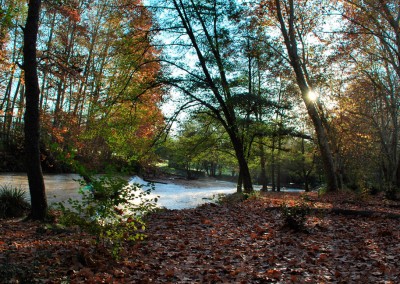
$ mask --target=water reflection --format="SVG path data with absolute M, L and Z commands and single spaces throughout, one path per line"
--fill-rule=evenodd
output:
M 212 181 L 207 181 L 207 186 L 199 188 L 188 185 L 185 186 L 172 183 L 163 184 L 159 183 L 155 184 L 155 190 L 151 192 L 150 198 L 158 197 L 159 196 L 157 204 L 160 207 L 164 207 L 170 209 L 176 209 L 193 208 L 201 204 L 209 202 L 219 194 L 225 194 L 234 193 L 236 190 L 236 183 L 214 180 Z M 139 184 L 146 187 L 147 183 L 138 177 L 133 177 L 130 181 L 130 183 Z
M 44 179 L 46 190 L 47 199 L 49 204 L 56 202 L 69 200 L 67 199 L 72 198 L 80 198 L 80 194 L 78 193 L 79 187 L 79 183 L 77 180 L 81 177 L 76 174 L 45 174 Z M 0 176 L 0 186 L 8 185 L 26 190 L 28 194 L 29 189 L 27 177 L 25 173 L 2 173 Z M 29 197 L 29 194 L 26 195 Z
M 158 206 L 164 207 L 170 209 L 177 209 L 192 208 L 204 203 L 210 202 L 211 198 L 219 194 L 227 194 L 236 192 L 236 183 L 215 180 L 209 181 L 209 180 L 200 187 L 191 186 L 189 182 L 186 186 L 172 183 L 163 184 L 159 183 L 155 184 L 155 188 L 150 197 L 155 197 L 159 196 Z M 79 188 L 79 182 L 80 176 L 76 174 L 45 174 L 44 179 L 46 189 L 46 193 L 49 205 L 55 202 L 65 201 L 71 198 L 76 199 L 80 199 Z M 26 174 L 22 173 L 2 173 L 0 176 L 0 185 L 9 185 L 23 189 L 27 191 L 29 190 L 27 178 Z M 138 177 L 132 177 L 129 182 L 145 185 L 148 184 Z M 295 191 L 291 189 L 286 189 L 283 191 Z
M 235 183 L 219 181 L 208 182 L 207 187 L 200 188 L 196 187 L 184 186 L 172 183 L 164 184 L 159 183 L 155 184 L 155 188 L 150 197 L 153 198 L 158 196 L 158 206 L 170 209 L 177 209 L 192 208 L 204 203 L 209 202 L 213 196 L 222 193 L 226 194 L 235 192 Z M 81 177 L 76 174 L 45 174 L 44 179 L 48 204 L 68 200 L 69 198 L 80 199 L 79 188 L 79 183 L 77 180 Z M 9 185 L 23 189 L 28 192 L 29 188 L 26 174 L 22 173 L 4 173 L 0 175 L 0 185 Z M 130 182 L 137 183 L 144 186 L 148 183 L 137 177 L 133 177 Z

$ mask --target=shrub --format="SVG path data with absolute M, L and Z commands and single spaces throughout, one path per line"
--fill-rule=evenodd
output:
M 303 201 L 297 201 L 292 204 L 289 204 L 285 202 L 281 204 L 280 209 L 282 216 L 283 216 L 285 225 L 292 229 L 297 230 L 302 230 L 304 227 L 307 216 L 310 212 L 310 205 Z
M 64 203 L 58 203 L 56 207 L 62 212 L 58 220 L 62 225 L 69 226 L 77 226 L 81 229 L 97 237 L 97 242 L 110 247 L 114 256 L 118 258 L 121 249 L 124 242 L 142 240 L 144 237 L 145 224 L 143 220 L 144 215 L 152 211 L 156 208 L 156 199 L 147 198 L 153 188 L 152 187 L 144 191 L 139 184 L 130 184 L 125 180 L 121 178 L 110 176 L 104 176 L 99 178 L 91 178 L 91 185 L 86 185 L 85 181 L 81 181 L 81 187 L 80 192 L 82 196 L 82 201 L 69 199 L 67 207 Z
M 255 200 L 260 199 L 261 195 L 260 191 L 254 191 L 250 193 L 247 193 L 237 192 L 230 194 L 226 194 L 222 193 L 214 194 L 211 199 L 214 203 L 221 205 L 233 205 L 242 202 L 246 200 Z
M 26 199 L 26 192 L 20 188 L 16 188 L 8 185 L 4 185 L 0 187 L 0 218 L 22 217 L 29 211 L 30 205 Z
M 239 193 L 235 192 L 237 193 L 227 194 L 221 193 L 213 195 L 211 199 L 214 203 L 221 205 L 232 205 L 236 204 L 245 200 L 245 197 L 243 193 Z
M 213 203 L 218 204 L 220 205 L 224 203 L 227 197 L 227 194 L 223 193 L 217 193 L 219 194 L 215 194 L 210 198 L 212 199 L 210 199 Z
M 255 190 L 250 193 L 242 193 L 244 198 L 244 200 L 255 200 L 260 199 L 261 195 L 261 192 L 259 191 L 255 191 Z

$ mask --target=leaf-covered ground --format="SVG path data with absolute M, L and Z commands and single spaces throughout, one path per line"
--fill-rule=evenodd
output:
M 204 205 L 195 209 L 160 211 L 150 216 L 148 222 L 147 239 L 139 243 L 126 245 L 118 261 L 114 260 L 104 248 L 95 244 L 95 240 L 90 236 L 80 233 L 76 229 L 66 230 L 49 229 L 40 223 L 11 220 L 0 220 L 0 282 L 11 283 L 204 283 L 400 283 L 400 203 L 386 202 L 379 198 L 362 198 L 358 196 L 338 195 L 322 198 L 310 194 L 314 209 L 308 217 L 305 230 L 297 232 L 283 226 L 283 218 L 276 207 L 284 200 L 289 204 L 299 198 L 299 194 L 270 193 L 260 198 L 227 205 Z

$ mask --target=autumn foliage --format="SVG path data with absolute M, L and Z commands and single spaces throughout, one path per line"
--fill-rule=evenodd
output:
M 142 5 L 141 1 L 121 1 L 114 5 L 109 5 L 100 1 L 83 1 L 46 1 L 42 5 L 37 58 L 39 73 L 41 123 L 41 142 L 42 164 L 45 171 L 58 172 L 75 170 L 72 162 L 77 161 L 94 170 L 103 170 L 109 163 L 129 165 L 129 160 L 139 164 L 145 164 L 153 159 L 151 147 L 153 140 L 165 124 L 159 106 L 164 92 L 154 83 L 161 71 L 157 61 L 160 51 L 153 46 L 153 33 L 149 31 L 153 25 L 152 14 Z M 23 124 L 24 98 L 24 87 L 23 74 L 17 65 L 21 60 L 17 51 L 21 44 L 20 40 L 22 35 L 18 26 L 25 16 L 23 4 L 14 3 L 11 8 L 0 15 L 7 24 L 0 32 L 3 74 L 0 87 L 4 91 L 1 105 L 1 130 L 4 151 L 19 160 L 19 152 L 13 152 L 14 146 L 19 144 Z

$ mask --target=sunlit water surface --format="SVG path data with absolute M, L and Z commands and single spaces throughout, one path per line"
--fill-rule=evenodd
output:
M 158 197 L 158 206 L 170 209 L 177 209 L 192 208 L 205 203 L 211 202 L 211 199 L 219 194 L 227 194 L 236 192 L 236 184 L 231 182 L 221 181 L 207 181 L 208 186 L 200 188 L 188 186 L 184 186 L 172 183 L 165 184 L 155 183 L 155 190 L 151 193 L 150 197 Z M 80 186 L 78 180 L 80 179 L 79 175 L 73 174 L 56 174 L 52 175 L 46 174 L 44 178 L 48 203 L 51 204 L 55 202 L 65 201 L 71 198 L 76 199 L 80 199 L 79 188 Z M 26 174 L 20 173 L 4 173 L 0 175 L 0 186 L 8 185 L 28 191 L 28 183 Z M 134 177 L 128 182 L 143 185 L 145 188 L 148 184 L 138 177 Z M 293 191 L 289 189 L 286 191 Z

